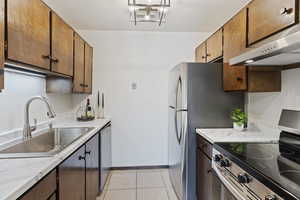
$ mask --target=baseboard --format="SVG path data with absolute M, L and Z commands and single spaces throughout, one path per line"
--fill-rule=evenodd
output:
M 160 165 L 156 166 L 135 166 L 119 167 L 112 167 L 111 170 L 136 170 L 151 169 L 167 169 L 170 167 L 167 165 Z

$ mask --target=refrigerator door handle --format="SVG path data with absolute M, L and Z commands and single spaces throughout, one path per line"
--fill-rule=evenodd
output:
M 175 116 L 174 114 L 175 118 L 174 116 L 175 127 L 176 137 L 179 144 L 181 143 L 181 137 L 182 133 L 180 129 L 180 136 L 178 130 L 177 116 L 177 112 L 175 110 Z
M 183 146 L 182 144 L 183 148 L 183 157 L 181 165 L 181 173 L 182 183 L 186 183 L 184 182 L 188 181 L 184 179 L 186 179 L 185 174 L 185 172 L 184 174 L 186 167 L 187 169 L 186 155 L 186 151 L 187 145 L 186 145 L 187 129 L 188 129 L 187 124 L 188 124 L 187 113 L 185 113 L 185 116 L 183 122 Z M 182 184 L 184 185 L 181 187 L 186 187 L 186 184 Z M 186 188 L 183 188 L 183 191 L 186 191 Z M 182 194 L 185 195 L 187 194 Z

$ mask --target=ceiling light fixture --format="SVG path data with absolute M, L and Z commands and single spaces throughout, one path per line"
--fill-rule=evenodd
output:
M 130 15 L 130 20 L 136 25 L 140 22 L 154 22 L 159 24 L 159 27 L 162 23 L 166 23 L 166 18 L 167 12 L 170 7 L 170 0 L 128 0 L 128 4 Z

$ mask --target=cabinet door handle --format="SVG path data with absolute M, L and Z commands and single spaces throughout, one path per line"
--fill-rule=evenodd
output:
M 89 87 L 90 86 L 86 84 L 85 87 Z
M 205 59 L 206 57 L 207 56 L 202 56 L 202 59 Z
M 85 156 L 79 156 L 79 158 L 77 159 L 81 160 L 85 160 Z
M 292 13 L 293 9 L 294 8 L 283 8 L 281 9 L 280 10 L 280 14 L 283 15 L 287 15 L 291 13 Z
M 86 155 L 90 155 L 91 153 L 91 151 L 86 151 L 85 153 Z
M 85 87 L 85 84 L 80 84 L 80 87 Z
M 60 60 L 56 58 L 52 58 L 51 61 L 54 63 L 58 63 L 59 61 Z
M 239 77 L 237 77 L 236 80 L 239 81 L 243 81 L 243 79 Z
M 50 61 L 51 57 L 50 55 L 42 55 L 42 58 L 45 59 L 49 59 Z
M 211 173 L 212 171 L 212 169 L 208 169 L 210 170 L 207 170 L 207 174 Z
M 208 54 L 205 56 L 209 57 L 212 55 Z

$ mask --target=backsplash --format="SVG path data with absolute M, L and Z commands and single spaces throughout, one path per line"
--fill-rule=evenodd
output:
M 277 128 L 282 108 L 283 109 L 289 109 L 300 110 L 300 69 L 294 69 L 290 70 L 286 70 L 282 72 L 282 91 L 274 93 L 248 93 L 248 107 L 247 107 L 249 115 L 249 123 L 254 122 L 257 126 L 265 125 L 272 128 Z
M 78 104 L 84 97 L 84 95 L 64 94 L 46 94 L 45 88 L 46 82 L 45 78 L 41 76 L 29 75 L 22 74 L 18 72 L 5 71 L 5 88 L 0 95 L 0 119 L 1 123 L 0 128 L 0 133 L 23 127 L 24 111 L 24 107 L 26 102 L 30 97 L 38 95 L 43 95 L 48 97 L 51 104 L 52 104 L 57 115 L 57 117 L 61 117 L 67 114 L 72 112 Z M 34 101 L 30 108 L 30 116 L 31 122 L 35 118 L 40 122 L 48 119 L 46 114 L 47 110 L 45 105 L 39 101 Z

